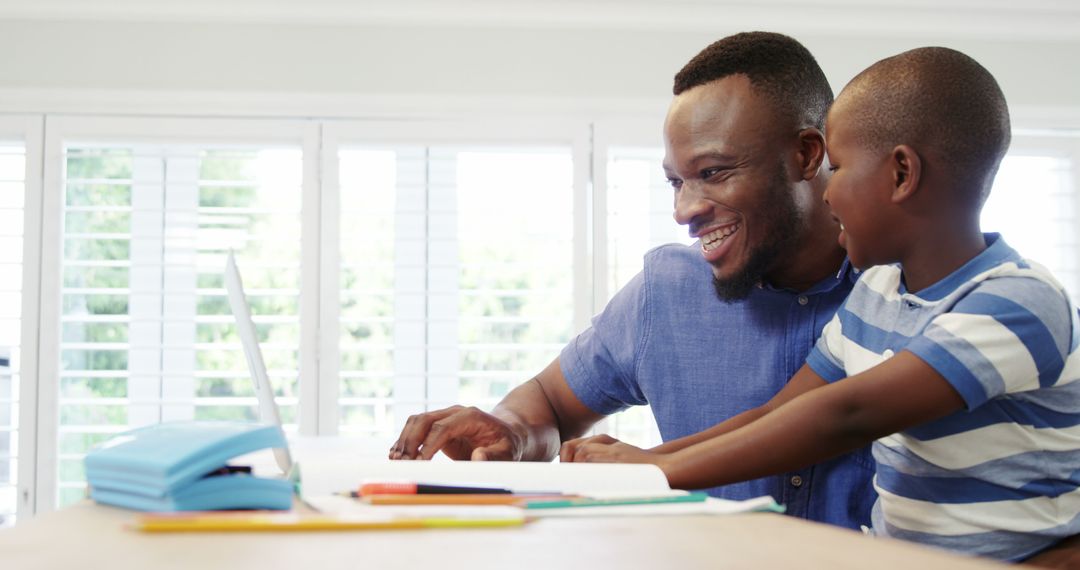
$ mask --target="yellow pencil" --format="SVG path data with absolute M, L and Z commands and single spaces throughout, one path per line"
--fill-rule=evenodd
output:
M 242 513 L 224 513 L 216 514 L 200 513 L 191 515 L 143 515 L 136 518 L 133 528 L 143 532 L 161 533 L 168 532 L 281 532 L 314 531 L 385 530 L 395 530 L 441 528 L 490 528 L 520 526 L 526 521 L 524 516 L 499 516 L 487 518 L 457 517 L 331 517 L 320 515 L 301 515 L 289 513 L 256 514 Z

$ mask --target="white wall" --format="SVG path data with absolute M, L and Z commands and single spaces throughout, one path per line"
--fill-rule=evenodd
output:
M 0 19 L 0 112 L 164 112 L 210 114 L 278 114 L 332 116 L 376 115 L 420 109 L 481 111 L 502 106 L 559 112 L 628 112 L 659 116 L 668 101 L 672 76 L 697 50 L 734 29 L 676 31 L 672 30 L 470 26 L 386 26 L 269 22 L 264 23 L 73 20 L 35 19 Z M 958 48 L 979 60 L 996 75 L 1014 109 L 1050 109 L 1053 116 L 1080 118 L 1080 37 L 998 39 L 941 33 L 856 35 L 838 32 L 787 32 L 800 38 L 816 55 L 836 89 L 876 59 L 916 46 L 936 44 Z

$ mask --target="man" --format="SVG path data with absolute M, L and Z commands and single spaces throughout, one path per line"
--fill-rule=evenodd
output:
M 827 80 L 811 54 L 795 40 L 778 34 L 748 33 L 723 38 L 697 55 L 675 76 L 674 98 L 664 126 L 665 169 L 674 191 L 675 220 L 701 241 L 693 246 L 667 245 L 647 253 L 644 268 L 544 371 L 506 396 L 489 415 L 472 408 L 453 407 L 411 417 L 390 452 L 391 459 L 429 459 L 440 450 L 455 459 L 549 460 L 559 452 L 560 442 L 579 437 L 604 416 L 632 405 L 651 404 L 667 450 L 694 443 L 710 427 L 768 401 L 801 365 L 825 325 L 850 290 L 855 276 L 836 240 L 839 230 L 821 198 L 825 185 L 823 122 L 833 96 Z M 741 499 L 768 494 L 785 504 L 792 515 L 854 528 L 867 523 L 874 496 L 870 482 L 874 463 L 865 449 L 807 469 L 710 490 L 714 496 Z

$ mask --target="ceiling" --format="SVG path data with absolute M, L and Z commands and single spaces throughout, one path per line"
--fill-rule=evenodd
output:
M 1080 41 L 1080 1 L 1062 0 L 695 0 L 0 0 L 0 20 L 78 20 L 322 25 L 550 28 L 559 29 L 613 29 L 710 32 L 750 29 L 766 29 L 799 34 L 889 35 L 895 37 L 956 37 Z

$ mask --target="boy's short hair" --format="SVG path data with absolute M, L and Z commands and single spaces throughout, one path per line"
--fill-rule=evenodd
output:
M 958 187 L 971 187 L 975 206 L 981 206 L 990 190 L 994 177 L 1011 139 L 1010 119 L 1005 97 L 993 76 L 975 60 L 959 51 L 942 47 L 926 47 L 912 50 L 881 60 L 860 73 L 844 89 L 839 98 L 858 97 L 861 103 L 845 108 L 846 118 L 862 145 L 885 152 L 901 144 L 909 144 L 919 152 L 934 154 L 939 164 L 949 165 L 948 175 Z
M 767 32 L 745 32 L 723 38 L 708 46 L 687 63 L 675 76 L 673 90 L 675 96 L 692 88 L 736 74 L 745 74 L 754 88 L 767 97 L 776 109 L 800 128 L 813 126 L 823 130 L 826 114 L 833 100 L 833 92 L 823 72 L 812 54 L 796 40 L 785 35 Z

